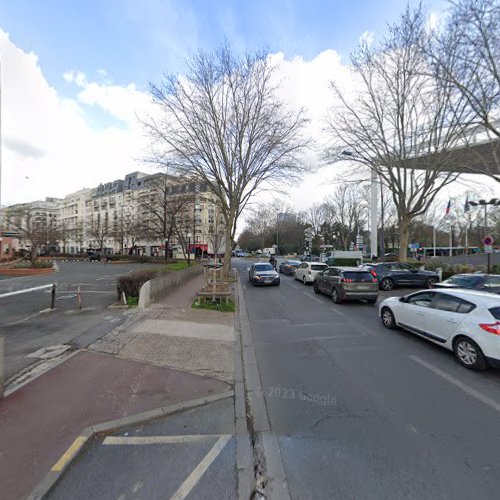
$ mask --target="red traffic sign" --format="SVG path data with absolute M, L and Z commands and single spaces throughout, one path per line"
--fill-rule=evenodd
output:
M 483 238 L 483 243 L 485 246 L 489 246 L 493 245 L 494 241 L 491 235 L 488 235 Z

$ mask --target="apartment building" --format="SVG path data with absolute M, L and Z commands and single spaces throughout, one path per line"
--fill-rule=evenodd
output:
M 14 215 L 28 212 L 38 214 L 41 229 L 47 236 L 42 243 L 34 243 L 43 250 L 77 254 L 92 249 L 99 249 L 107 254 L 124 253 L 157 256 L 167 253 L 173 258 L 185 256 L 188 251 L 198 256 L 206 254 L 222 254 L 224 249 L 224 223 L 213 197 L 207 187 L 188 179 L 183 179 L 163 174 L 147 174 L 140 172 L 133 172 L 118 180 L 102 184 L 92 189 L 83 189 L 59 199 L 49 198 L 45 200 L 8 207 L 3 212 L 8 223 L 6 229 L 19 238 L 19 247 L 30 248 L 34 242 L 26 238 L 27 220 Z

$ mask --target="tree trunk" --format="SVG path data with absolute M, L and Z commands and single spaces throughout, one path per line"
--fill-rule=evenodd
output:
M 407 253 L 408 249 L 409 237 L 410 221 L 404 219 L 400 219 L 399 222 L 400 233 L 399 242 L 399 262 L 407 262 Z
M 228 279 L 231 269 L 231 263 L 232 241 L 232 224 L 226 223 L 225 236 L 225 250 L 223 268 L 223 273 L 224 279 Z

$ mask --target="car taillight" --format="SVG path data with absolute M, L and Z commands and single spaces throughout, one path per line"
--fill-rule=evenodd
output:
M 491 324 L 479 324 L 480 327 L 484 330 L 488 332 L 496 335 L 500 335 L 500 322 L 496 321 L 498 322 Z
M 375 270 L 371 270 L 370 273 L 373 275 L 371 276 L 377 277 L 377 274 Z
M 348 278 L 343 278 L 342 277 L 341 282 L 348 283 L 352 283 L 353 281 L 352 279 Z
M 377 278 L 373 278 L 372 281 L 372 283 L 377 283 L 378 282 Z

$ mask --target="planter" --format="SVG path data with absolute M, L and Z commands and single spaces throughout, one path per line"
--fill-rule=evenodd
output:
M 46 275 L 54 272 L 56 270 L 53 268 L 42 268 L 38 269 L 34 268 L 28 268 L 24 269 L 0 269 L 0 275 L 5 276 L 29 276 Z

